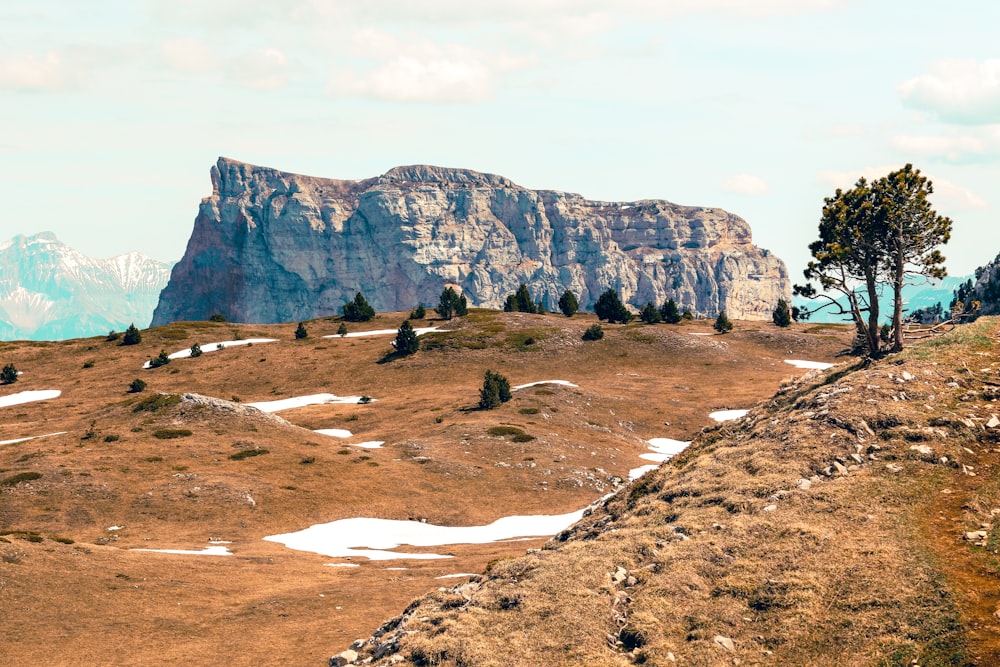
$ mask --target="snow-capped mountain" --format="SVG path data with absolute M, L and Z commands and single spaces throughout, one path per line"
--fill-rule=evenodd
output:
M 19 235 L 0 244 L 0 339 L 56 340 L 105 334 L 112 330 L 120 331 L 133 322 L 140 327 L 148 326 L 162 289 L 167 283 L 172 265 L 150 259 L 139 253 L 133 252 L 106 259 L 93 259 L 62 243 L 50 231 L 30 236 Z

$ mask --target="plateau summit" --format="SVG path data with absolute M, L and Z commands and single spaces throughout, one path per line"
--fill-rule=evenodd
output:
M 779 298 L 791 299 L 787 268 L 777 256 L 752 244 L 750 226 L 742 219 L 721 209 L 682 206 L 661 200 L 643 200 L 631 203 L 590 201 L 577 194 L 524 188 L 501 176 L 468 170 L 425 166 L 397 167 L 378 177 L 357 181 L 309 177 L 221 158 L 211 170 L 213 193 L 202 201 L 184 257 L 175 267 L 154 314 L 153 326 L 181 320 L 203 320 L 218 312 L 232 321 L 268 323 L 309 319 L 335 313 L 360 290 L 379 311 L 397 311 L 432 302 L 446 285 L 458 287 L 475 307 L 501 308 L 505 298 L 524 282 L 547 308 L 554 308 L 561 292 L 570 288 L 587 307 L 607 288 L 618 290 L 624 302 L 637 306 L 670 298 L 694 313 L 713 317 L 722 309 L 736 319 L 768 319 Z

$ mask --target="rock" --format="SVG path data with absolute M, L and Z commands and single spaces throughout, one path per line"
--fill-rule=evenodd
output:
M 984 530 L 980 530 L 978 531 L 973 531 L 965 533 L 964 539 L 968 541 L 985 541 L 988 537 L 988 531 Z
M 615 585 L 620 585 L 625 582 L 628 576 L 628 573 L 626 569 L 622 567 L 617 567 L 615 571 L 612 575 L 612 580 Z
M 801 490 L 806 490 L 810 489 L 812 485 L 812 481 L 804 478 L 799 478 L 796 482 L 797 487 Z
M 776 510 L 777 509 L 777 505 L 773 504 L 763 507 L 762 510 L 764 512 L 772 512 Z
M 847 475 L 848 471 L 847 467 L 837 461 L 833 461 L 833 466 L 836 470 L 836 471 L 842 475 Z
M 903 371 L 901 375 L 901 379 L 904 381 L 912 381 L 915 377 L 910 373 L 906 371 Z
M 991 429 L 1000 426 L 1000 419 L 998 419 L 997 415 L 993 414 L 990 419 L 986 423 L 986 427 Z
M 928 445 L 922 445 L 914 445 L 910 446 L 909 450 L 915 451 L 925 460 L 934 461 L 934 450 Z
M 202 201 L 184 257 L 175 267 L 152 320 L 155 325 L 181 320 L 204 320 L 217 311 L 234 322 L 295 322 L 336 313 L 360 288 L 376 311 L 410 310 L 417 302 L 433 303 L 446 285 L 458 286 L 474 306 L 500 308 L 523 281 L 535 297 L 554 304 L 565 289 L 572 289 L 581 303 L 592 303 L 606 286 L 615 285 L 624 301 L 639 307 L 649 301 L 660 304 L 669 296 L 694 313 L 713 317 L 723 308 L 732 319 L 768 319 L 778 298 L 790 299 L 790 281 L 783 261 L 753 244 L 749 224 L 721 209 L 681 206 L 657 199 L 631 203 L 588 201 L 578 194 L 524 189 L 504 177 L 467 170 L 420 166 L 398 167 L 378 177 L 359 181 L 314 178 L 220 158 L 212 171 L 213 194 Z
M 348 649 L 335 656 L 331 657 L 328 662 L 328 667 L 342 667 L 353 664 L 357 661 L 359 654 L 355 651 L 351 649 Z
M 719 635 L 717 635 L 713 638 L 713 642 L 725 649 L 732 652 L 736 650 L 735 644 L 731 638 L 726 637 Z

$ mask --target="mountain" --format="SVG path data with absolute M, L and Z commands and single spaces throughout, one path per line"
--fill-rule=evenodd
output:
M 123 329 L 133 322 L 140 326 L 148 324 L 160 292 L 167 281 L 171 265 L 150 259 L 135 252 L 104 259 L 90 258 L 62 243 L 52 233 L 45 232 L 30 236 L 19 235 L 0 245 L 0 339 L 56 340 L 92 336 Z
M 946 310 L 953 297 L 953 291 L 972 276 L 948 276 L 941 280 L 933 280 L 911 285 L 904 285 L 903 291 L 904 301 L 904 315 L 918 309 L 931 308 L 940 303 Z M 809 317 L 809 321 L 818 323 L 841 322 L 850 321 L 850 314 L 838 315 L 836 306 L 831 306 L 816 312 Z M 888 285 L 883 285 L 879 305 L 882 323 L 887 323 L 892 320 L 892 288 Z M 807 299 L 796 296 L 793 299 L 793 305 L 811 311 L 828 303 L 826 299 Z M 836 301 L 847 309 L 846 299 L 842 297 Z
M 377 311 L 407 310 L 422 302 L 433 306 L 445 285 L 458 286 L 473 306 L 499 308 L 522 282 L 551 309 L 566 288 L 575 292 L 581 304 L 589 307 L 604 289 L 615 288 L 633 307 L 670 298 L 694 313 L 713 317 L 723 308 L 736 319 L 768 319 L 779 298 L 791 298 L 786 265 L 769 251 L 753 246 L 750 227 L 743 219 L 719 209 L 681 206 L 657 199 L 626 203 L 591 201 L 575 194 L 522 188 L 505 177 L 468 170 L 423 166 L 398 167 L 378 177 L 359 181 L 334 180 L 298 175 L 221 158 L 211 171 L 213 194 L 203 200 L 184 257 L 175 267 L 152 320 L 155 325 L 181 320 L 203 320 L 217 312 L 234 321 L 262 323 L 301 320 L 337 313 L 360 290 Z
M 965 282 L 956 287 L 951 303 L 961 302 L 964 307 L 964 312 L 976 315 L 994 315 L 1000 312 L 1000 254 L 990 262 L 976 269 L 975 273 Z M 978 308 L 973 312 L 976 302 L 978 302 Z

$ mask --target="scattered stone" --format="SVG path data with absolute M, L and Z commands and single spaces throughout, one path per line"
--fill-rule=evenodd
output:
M 625 568 L 618 566 L 612 576 L 612 580 L 615 585 L 620 585 L 625 582 L 628 576 L 628 572 Z
M 922 445 L 912 445 L 909 449 L 918 453 L 922 458 L 927 459 L 933 460 L 934 456 L 934 450 L 928 445 Z
M 772 512 L 776 510 L 777 509 L 777 505 L 773 504 L 763 507 L 762 510 L 764 512 Z
M 966 532 L 964 539 L 968 541 L 985 541 L 988 537 L 988 531 L 984 530 Z
M 1000 424 L 1000 418 L 997 417 L 997 415 L 993 414 L 986 424 L 986 428 L 997 428 Z
M 712 639 L 715 643 L 728 651 L 733 652 L 736 650 L 735 645 L 732 639 L 730 638 L 719 635 L 717 635 Z
M 844 465 L 837 461 L 833 461 L 833 467 L 842 475 L 848 475 L 848 469 Z
M 812 485 L 812 481 L 804 478 L 799 478 L 796 482 L 797 487 L 801 490 L 806 490 L 810 489 Z
M 860 455 L 855 453 L 856 454 L 851 454 L 851 458 L 858 464 L 863 464 L 864 460 Z
M 902 380 L 905 381 L 910 381 L 914 379 L 914 376 L 910 373 L 906 371 L 903 371 L 901 375 Z
M 355 651 L 351 649 L 348 649 L 335 656 L 331 657 L 328 663 L 328 667 L 342 667 L 356 663 L 359 654 Z
M 891 472 L 897 473 L 902 471 L 903 467 L 899 465 L 890 463 L 891 464 L 886 464 L 886 468 Z

